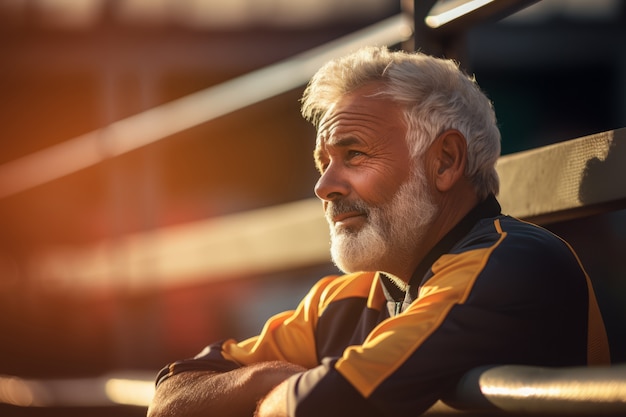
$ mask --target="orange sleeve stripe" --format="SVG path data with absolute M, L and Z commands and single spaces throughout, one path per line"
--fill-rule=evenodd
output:
M 608 339 L 603 320 L 590 279 L 587 276 L 587 283 L 589 294 L 589 306 L 588 329 L 588 352 L 587 350 L 588 365 L 607 365 L 611 363 Z

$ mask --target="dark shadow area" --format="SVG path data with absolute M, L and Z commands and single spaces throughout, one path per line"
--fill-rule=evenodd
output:
M 613 363 L 622 363 L 626 361 L 626 295 L 626 210 L 622 210 L 553 224 L 547 227 L 566 239 L 574 247 L 591 278 L 603 316 L 609 339 Z

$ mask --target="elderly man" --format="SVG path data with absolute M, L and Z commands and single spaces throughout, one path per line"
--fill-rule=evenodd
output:
M 318 282 L 295 310 L 270 318 L 259 336 L 240 342 L 229 340 L 210 345 L 195 358 L 174 363 L 160 372 L 155 398 L 149 410 L 149 416 L 376 416 L 419 415 L 453 388 L 462 375 L 479 365 L 522 364 L 553 366 L 580 365 L 608 362 L 608 350 L 602 322 L 588 277 L 568 244 L 544 229 L 501 214 L 497 200 L 498 180 L 494 165 L 500 153 L 500 136 L 491 104 L 472 79 L 463 74 L 452 61 L 372 47 L 328 63 L 314 76 L 304 94 L 302 112 L 316 127 L 318 132 L 314 156 L 321 176 L 314 190 L 321 201 L 330 227 L 332 260 L 347 275 L 327 277 Z

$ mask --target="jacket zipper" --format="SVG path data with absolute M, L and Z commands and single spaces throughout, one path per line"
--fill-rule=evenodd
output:
M 403 302 L 401 301 L 395 301 L 394 317 L 395 316 L 396 316 L 402 312 L 402 306 Z

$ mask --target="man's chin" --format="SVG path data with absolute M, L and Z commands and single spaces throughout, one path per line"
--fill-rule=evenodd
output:
M 380 255 L 380 251 L 367 251 L 367 254 L 363 251 L 349 251 L 333 248 L 332 247 L 331 252 L 333 262 L 339 269 L 345 273 L 349 273 L 361 271 L 370 271 L 377 270 L 376 266 L 379 262 L 378 255 Z
M 364 271 L 377 271 L 378 269 L 373 264 L 369 262 L 365 263 L 345 263 L 340 260 L 335 260 L 334 263 L 342 272 L 347 274 Z
M 368 270 L 367 268 L 360 268 L 359 266 L 352 263 L 346 263 L 345 261 L 344 263 L 342 259 L 333 259 L 333 262 L 337 268 L 341 271 L 346 274 L 348 274 L 356 272 Z

